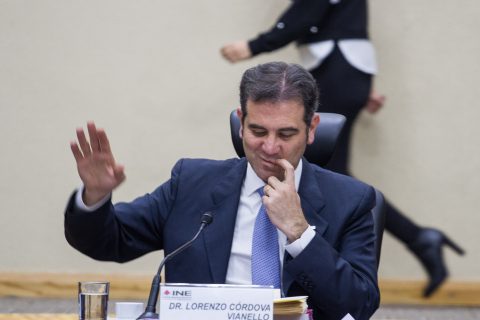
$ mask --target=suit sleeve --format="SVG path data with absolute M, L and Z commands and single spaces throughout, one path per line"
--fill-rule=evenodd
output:
M 181 169 L 182 159 L 175 166 L 172 171 L 171 179 L 164 183 L 151 193 L 147 194 L 128 203 L 119 203 L 113 206 L 111 199 L 100 208 L 92 212 L 81 211 L 75 204 L 75 193 L 71 196 L 66 209 L 64 221 L 64 228 L 65 236 L 69 244 L 81 252 L 94 259 L 106 261 L 124 262 L 132 260 L 152 251 L 163 249 L 163 227 L 175 201 L 178 179 Z
M 295 0 L 291 6 L 282 14 L 273 27 L 269 31 L 262 33 L 256 38 L 249 41 L 249 46 L 253 56 L 265 52 L 269 52 L 280 48 L 300 38 L 309 32 L 311 27 L 318 25 L 328 11 L 330 5 L 328 0 Z
M 377 284 L 377 270 L 374 246 L 375 236 L 373 232 L 373 219 L 370 211 L 374 204 L 375 198 L 374 190 L 369 187 L 345 227 L 343 232 L 334 248 L 321 235 L 317 234 L 305 249 L 295 258 L 285 263 L 285 269 L 294 276 L 296 284 L 308 293 L 309 298 L 308 303 L 320 312 L 319 318 L 326 319 L 340 319 L 349 313 L 356 319 L 368 319 L 378 307 L 379 301 L 379 292 Z

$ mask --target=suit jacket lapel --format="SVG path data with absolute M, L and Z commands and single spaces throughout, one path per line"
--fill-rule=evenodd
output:
M 227 175 L 220 177 L 217 185 L 212 192 L 213 207 L 209 209 L 214 215 L 214 219 L 211 225 L 205 229 L 204 236 L 205 246 L 210 266 L 211 275 L 214 283 L 224 283 L 228 266 L 239 200 L 243 181 L 246 173 L 247 161 L 244 157 L 234 165 Z

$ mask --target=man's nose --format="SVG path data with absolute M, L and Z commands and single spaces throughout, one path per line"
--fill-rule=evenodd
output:
M 262 148 L 265 153 L 269 155 L 272 155 L 278 153 L 279 149 L 279 145 L 278 141 L 275 136 L 271 135 L 267 137 L 266 137 L 263 143 Z

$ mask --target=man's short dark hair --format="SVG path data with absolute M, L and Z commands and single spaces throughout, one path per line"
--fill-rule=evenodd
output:
M 247 113 L 246 105 L 248 100 L 255 102 L 278 102 L 295 100 L 303 104 L 304 108 L 304 120 L 308 128 L 310 124 L 318 104 L 318 89 L 315 80 L 309 72 L 299 65 L 282 62 L 269 62 L 271 63 L 260 64 L 245 71 L 240 84 L 240 103 L 243 116 L 242 123 Z

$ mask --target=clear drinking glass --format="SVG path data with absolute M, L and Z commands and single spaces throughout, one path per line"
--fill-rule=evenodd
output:
M 78 293 L 79 315 L 79 320 L 107 320 L 108 304 L 109 286 L 109 282 L 78 282 Z

